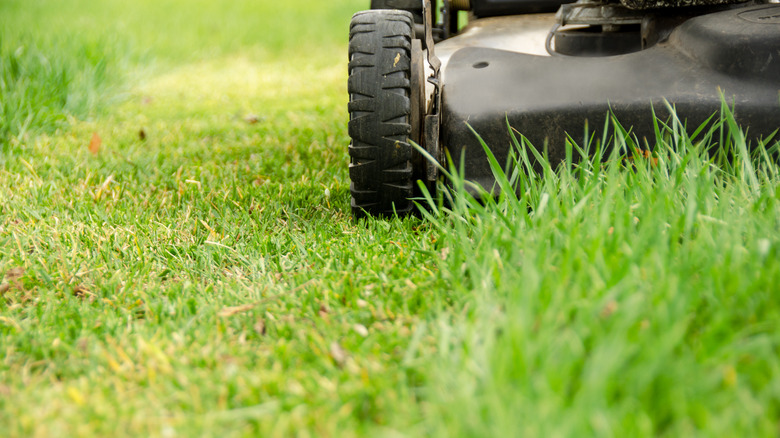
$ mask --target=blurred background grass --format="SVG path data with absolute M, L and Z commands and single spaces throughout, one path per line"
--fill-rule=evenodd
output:
M 10 139 L 31 132 L 51 132 L 62 126 L 69 116 L 84 120 L 100 115 L 106 105 L 121 98 L 129 82 L 150 71 L 158 71 L 185 63 L 219 58 L 237 52 L 248 54 L 257 62 L 289 58 L 289 62 L 304 67 L 309 63 L 341 61 L 351 13 L 366 6 L 360 1 L 321 2 L 306 0 L 296 0 L 280 2 L 240 0 L 215 2 L 202 0 L 190 1 L 175 0 L 126 2 L 117 0 L 100 1 L 72 0 L 57 2 L 42 0 L 10 0 L 0 3 L 0 121 L 0 141 L 6 149 Z

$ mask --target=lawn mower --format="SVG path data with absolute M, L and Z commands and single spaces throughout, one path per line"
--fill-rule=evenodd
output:
M 566 159 L 566 141 L 583 142 L 599 137 L 611 113 L 639 142 L 654 143 L 654 117 L 662 120 L 671 116 L 670 106 L 688 129 L 695 129 L 719 111 L 725 100 L 752 142 L 770 139 L 780 126 L 780 4 L 761 1 L 723 0 L 580 0 L 572 4 L 564 0 L 445 0 L 435 7 L 430 0 L 372 0 L 370 10 L 356 13 L 351 20 L 349 39 L 349 166 L 352 215 L 407 215 L 415 210 L 412 199 L 419 195 L 417 180 L 434 189 L 438 168 L 412 146 L 414 142 L 442 164 L 449 153 L 454 163 L 464 162 L 465 178 L 489 190 L 496 183 L 477 133 L 500 162 L 507 163 L 512 142 L 508 125 L 521 134 L 553 164 Z

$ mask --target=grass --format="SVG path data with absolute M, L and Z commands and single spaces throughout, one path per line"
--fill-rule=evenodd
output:
M 532 436 L 691 436 L 770 436 L 777 433 L 780 395 L 778 308 L 774 303 L 780 282 L 777 233 L 780 195 L 776 164 L 758 152 L 752 156 L 725 105 L 721 123 L 695 140 L 688 138 L 677 123 L 660 128 L 652 157 L 634 150 L 632 141 L 618 140 L 609 157 L 582 158 L 579 165 L 552 170 L 548 165 L 541 176 L 532 172 L 533 148 L 517 135 L 514 173 L 506 176 L 496 161 L 492 164 L 500 185 L 520 190 L 504 190 L 499 198 L 456 196 L 450 208 L 428 218 L 445 236 L 448 252 L 441 271 L 446 281 L 460 291 L 455 312 L 439 318 L 440 352 L 433 371 L 438 435 L 499 435 L 509 430 Z M 722 148 L 738 151 L 733 161 L 711 158 L 712 141 L 728 130 Z M 467 183 L 454 174 L 454 186 L 463 192 Z M 625 131 L 615 122 L 618 139 Z
M 2 72 L 9 71 L 13 56 L 26 68 L 3 88 L 4 145 L 0 179 L 0 425 L 6 436 L 375 435 L 656 435 L 775 436 L 780 403 L 778 312 L 780 193 L 776 166 L 749 151 L 724 110 L 722 147 L 739 152 L 733 163 L 705 156 L 708 142 L 720 142 L 720 127 L 689 140 L 674 123 L 660 128 L 653 157 L 594 159 L 532 175 L 517 171 L 500 182 L 521 189 L 479 202 L 460 191 L 451 203 L 434 208 L 426 219 L 352 221 L 348 215 L 345 40 L 349 16 L 365 2 L 180 2 L 86 2 L 6 1 L 2 3 Z M 532 150 L 517 136 L 519 170 Z M 94 132 L 102 139 L 97 154 L 88 149 Z M 630 136 L 616 147 L 632 154 Z M 453 171 L 451 185 L 466 185 Z

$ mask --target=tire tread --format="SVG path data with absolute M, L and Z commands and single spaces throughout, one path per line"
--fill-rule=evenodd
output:
M 410 101 L 411 85 L 409 75 L 411 63 L 411 44 L 414 33 L 414 21 L 411 13 L 399 10 L 374 10 L 360 12 L 354 15 L 350 26 L 348 91 L 350 96 L 348 132 L 352 140 L 348 149 L 350 158 L 349 170 L 352 213 L 356 218 L 371 215 L 375 216 L 406 215 L 414 211 L 414 206 L 411 200 L 414 194 L 412 166 L 412 149 L 409 139 L 411 132 L 410 115 L 412 110 Z

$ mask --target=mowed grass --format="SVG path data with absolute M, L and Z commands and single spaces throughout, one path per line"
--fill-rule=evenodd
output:
M 424 219 L 352 221 L 349 217 L 346 145 L 346 38 L 350 13 L 366 7 L 365 1 L 330 2 L 93 2 L 10 1 L 2 4 L 1 72 L 12 71 L 10 58 L 27 66 L 24 74 L 4 74 L 2 151 L 0 175 L 0 429 L 7 436 L 246 436 L 462 435 L 599 436 L 655 435 L 776 436 L 780 421 L 779 188 L 776 164 L 748 154 L 737 131 L 725 128 L 690 141 L 671 122 L 651 159 L 614 157 L 546 171 L 538 177 L 519 173 L 504 184 L 520 184 L 520 194 L 479 203 L 462 194 Z M 704 153 L 708 142 L 722 142 L 723 147 L 738 151 L 736 161 L 710 160 Z M 95 132 L 101 140 L 95 154 L 88 148 Z

